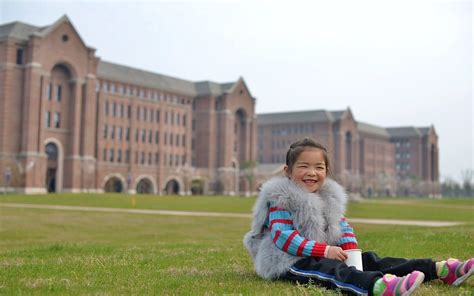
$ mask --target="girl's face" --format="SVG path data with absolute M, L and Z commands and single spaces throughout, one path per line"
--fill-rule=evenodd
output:
M 312 149 L 305 150 L 299 155 L 296 161 L 290 171 L 287 165 L 284 168 L 285 174 L 294 182 L 301 186 L 310 192 L 315 192 L 319 190 L 323 184 L 326 177 L 327 170 L 326 169 L 326 164 L 324 160 L 323 152 L 318 149 L 310 148 Z

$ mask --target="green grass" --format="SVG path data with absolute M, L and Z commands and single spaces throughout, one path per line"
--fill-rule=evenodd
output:
M 338 293 L 315 287 L 298 286 L 285 282 L 270 282 L 262 280 L 255 275 L 251 261 L 242 245 L 242 236 L 249 229 L 250 219 L 194 217 L 44 210 L 0 207 L 0 295 L 39 295 L 48 294 L 67 295 L 90 294 L 111 295 L 148 294 L 213 295 L 234 294 L 259 295 L 334 295 Z M 384 199 L 362 203 L 350 203 L 348 217 L 371 217 L 380 218 L 380 210 L 393 218 L 457 221 L 467 221 L 465 225 L 454 227 L 431 228 L 354 224 L 361 248 L 365 250 L 373 250 L 382 256 L 417 257 L 440 259 L 455 257 L 467 258 L 474 255 L 474 229 L 472 204 L 469 200 L 452 202 L 434 201 L 404 200 L 411 203 L 415 201 L 414 211 L 399 212 L 407 205 L 394 205 Z M 163 197 L 137 196 L 136 208 L 231 212 L 250 212 L 254 198 L 204 197 Z M 130 208 L 131 204 L 128 195 L 69 195 L 27 196 L 13 195 L 0 197 L 0 203 L 12 202 Z M 474 279 L 471 279 L 460 288 L 447 287 L 435 281 L 424 285 L 413 295 L 472 295 L 474 291 Z

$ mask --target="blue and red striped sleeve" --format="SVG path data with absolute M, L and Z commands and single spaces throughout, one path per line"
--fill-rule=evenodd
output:
M 324 243 L 320 243 L 313 240 L 309 240 L 300 235 L 298 231 L 294 227 L 291 213 L 283 208 L 276 207 L 271 205 L 269 209 L 269 213 L 268 226 L 271 232 L 271 237 L 276 246 L 283 251 L 296 256 L 303 256 L 324 257 L 324 253 L 327 245 Z
M 344 250 L 353 249 L 357 249 L 358 245 L 356 237 L 352 227 L 350 226 L 344 217 L 340 220 L 340 225 L 342 232 L 342 237 L 338 240 L 337 245 L 341 247 Z

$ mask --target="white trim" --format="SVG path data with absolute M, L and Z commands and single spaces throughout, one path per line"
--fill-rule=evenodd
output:
M 65 188 L 61 191 L 64 193 L 82 193 L 83 191 L 83 189 L 79 188 Z
M 25 187 L 20 189 L 21 191 L 19 192 L 23 192 L 27 194 L 46 194 L 47 192 L 46 188 L 34 187 Z

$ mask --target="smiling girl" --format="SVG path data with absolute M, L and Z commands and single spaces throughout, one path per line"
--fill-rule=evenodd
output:
M 341 186 L 331 179 L 331 169 L 326 148 L 312 139 L 306 138 L 292 144 L 286 155 L 285 176 L 274 178 L 264 184 L 253 210 L 252 230 L 244 236 L 244 244 L 252 257 L 257 274 L 265 279 L 283 279 L 301 283 L 308 283 L 310 279 L 325 287 L 338 288 L 346 292 L 362 295 L 410 295 L 422 282 L 439 278 L 447 284 L 458 285 L 467 279 L 474 271 L 474 258 L 463 262 L 455 259 L 439 262 L 427 259 L 380 258 L 373 252 L 362 253 L 363 272 L 343 263 L 347 258 L 346 250 L 359 248 L 352 228 L 347 222 L 344 216 L 347 200 L 347 195 Z

